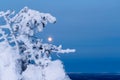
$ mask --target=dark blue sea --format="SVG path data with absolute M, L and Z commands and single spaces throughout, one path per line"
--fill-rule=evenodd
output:
M 118 73 L 68 73 L 68 74 L 71 79 L 72 80 L 120 80 L 120 74 Z

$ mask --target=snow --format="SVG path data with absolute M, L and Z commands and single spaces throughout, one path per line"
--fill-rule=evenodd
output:
M 60 60 L 56 60 L 51 62 L 50 62 L 48 67 L 44 68 L 46 69 L 41 69 L 41 67 L 37 66 L 39 67 L 37 67 L 33 65 L 29 65 L 27 69 L 23 74 L 24 79 L 27 80 L 44 80 L 42 76 L 42 72 L 46 73 L 45 74 L 44 77 L 45 75 L 45 80 L 70 80 L 66 75 L 64 71 L 63 66 Z
M 61 61 L 59 60 L 55 60 L 54 62 L 53 60 L 45 70 L 46 78 L 46 80 L 70 80 L 66 74 L 65 73 L 63 65 Z
M 0 43 L 1 48 L 0 46 L 0 80 L 18 80 L 18 76 L 20 75 L 16 72 L 16 58 L 18 58 L 18 55 L 14 53 L 17 53 L 8 46 L 2 45 L 6 43 L 2 43 L 1 45 Z
M 44 69 L 40 68 L 42 67 L 37 66 L 37 67 L 34 65 L 28 65 L 26 70 L 23 72 L 21 76 L 17 73 L 16 64 L 17 56 L 19 55 L 15 54 L 15 51 L 11 49 L 9 48 L 11 47 L 6 47 L 2 45 L 0 45 L 1 46 L 3 47 L 0 47 L 0 80 L 17 80 L 23 78 L 23 80 L 44 80 L 42 76 L 42 72 L 46 73 L 45 74 L 45 80 L 70 80 L 66 74 L 65 73 L 62 62 L 59 60 L 51 61 L 49 62 L 49 66 L 48 66 Z

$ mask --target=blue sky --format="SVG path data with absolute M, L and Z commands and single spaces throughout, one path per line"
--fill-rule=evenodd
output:
M 53 1 L 47 0 L 1 0 L 0 3 L 0 10 L 4 10 L 4 11 L 8 9 L 16 10 L 16 12 L 17 12 L 25 6 L 28 6 L 29 8 L 37 10 L 41 12 L 45 12 L 50 13 L 56 17 L 57 19 L 57 23 L 53 25 L 54 24 L 48 24 L 45 30 L 40 34 L 42 38 L 43 38 L 45 42 L 48 36 L 53 36 L 54 40 L 53 44 L 63 44 L 63 48 L 74 48 L 78 51 L 72 54 L 59 55 L 62 57 L 58 59 L 62 60 L 65 66 L 66 71 L 69 72 L 120 72 L 120 4 L 120 0 L 68 0 L 59 0 L 61 1 L 55 0 L 51 0 Z M 55 55 L 52 57 L 56 58 Z

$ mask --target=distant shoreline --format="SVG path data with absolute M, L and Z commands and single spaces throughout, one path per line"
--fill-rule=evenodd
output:
M 76 72 L 78 73 L 74 72 L 69 72 L 71 73 L 67 73 L 69 77 L 73 80 L 120 80 L 120 73 L 86 73 Z

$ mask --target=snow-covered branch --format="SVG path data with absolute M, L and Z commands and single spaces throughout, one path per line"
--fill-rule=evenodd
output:
M 39 37 L 35 37 L 36 34 L 39 33 L 44 29 L 48 22 L 49 23 L 56 23 L 56 18 L 50 14 L 48 13 L 42 13 L 38 11 L 27 8 L 29 7 L 25 7 L 21 10 L 16 15 L 14 11 L 11 11 L 9 10 L 5 12 L 3 11 L 0 12 L 0 17 L 3 17 L 5 19 L 6 23 L 6 25 L 1 25 L 0 28 L 0 34 L 3 36 L 0 36 L 0 40 L 3 39 L 3 40 L 10 48 L 15 50 L 18 55 L 19 53 L 19 59 L 17 59 L 19 64 L 21 67 L 21 72 L 20 74 L 26 70 L 28 65 L 32 64 L 38 66 L 42 69 L 45 69 L 47 67 L 51 60 L 51 54 L 54 53 L 68 53 L 75 52 L 75 49 L 62 49 L 62 45 L 58 46 L 51 44 L 47 43 L 43 43 Z M 8 29 L 10 31 L 6 32 L 4 31 L 4 29 Z M 45 75 L 43 71 L 42 75 L 43 78 L 46 78 L 43 75 Z M 18 79 L 21 80 L 31 80 L 29 79 Z M 50 80 L 48 79 L 38 79 L 41 80 Z M 15 44 L 14 46 L 12 45 Z M 64 79 L 59 79 L 62 80 Z

